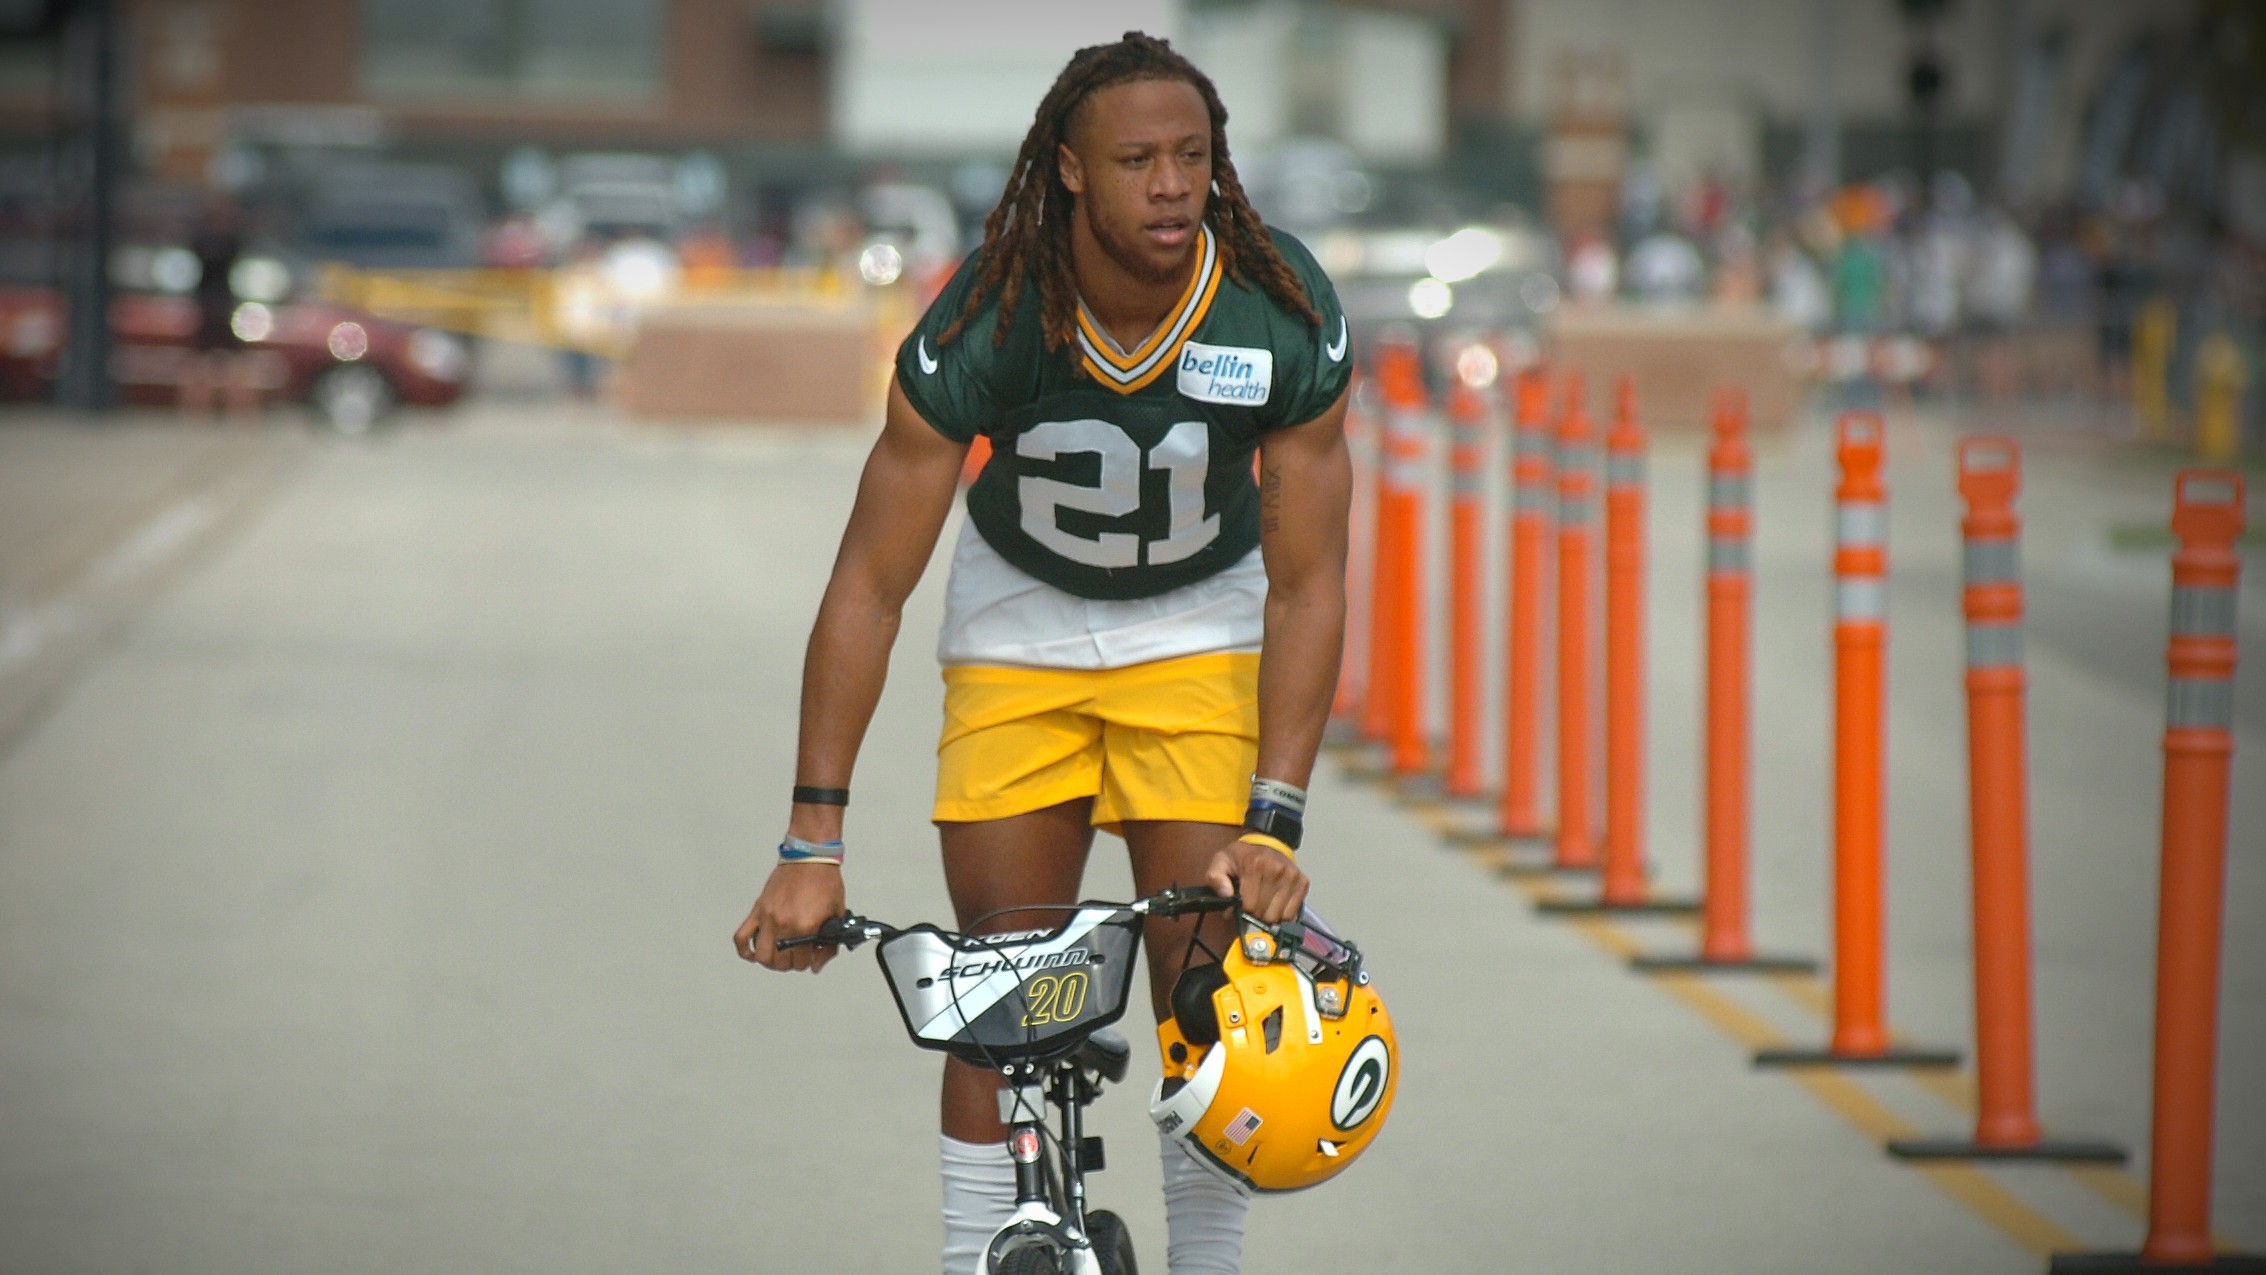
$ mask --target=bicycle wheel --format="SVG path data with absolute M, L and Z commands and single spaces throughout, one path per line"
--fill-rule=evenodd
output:
M 1087 1214 L 1087 1233 L 1099 1260 L 1103 1275 L 1139 1275 L 1129 1231 L 1120 1216 L 1105 1210 L 1098 1210 Z

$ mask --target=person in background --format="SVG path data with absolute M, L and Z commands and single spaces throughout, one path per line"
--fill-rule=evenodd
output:
M 215 194 L 206 202 L 189 247 L 200 269 L 193 293 L 197 322 L 179 383 L 179 407 L 187 413 L 209 414 L 215 410 L 216 399 L 224 400 L 230 414 L 247 420 L 259 410 L 257 370 L 246 356 L 235 325 L 238 302 L 232 278 L 243 251 L 236 205 L 227 195 Z
M 2020 388 L 2021 372 L 2014 336 L 2029 315 L 2038 272 L 2038 255 L 2029 238 L 2003 208 L 1986 209 L 1976 224 L 1965 284 L 1964 306 L 1970 338 L 1974 344 L 1977 386 L 1981 399 L 1992 404 L 2010 401 Z

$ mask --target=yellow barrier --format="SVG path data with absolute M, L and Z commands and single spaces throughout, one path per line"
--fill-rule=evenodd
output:
M 2218 333 L 2205 340 L 2198 351 L 2196 363 L 2196 415 L 2195 440 L 2198 453 L 2207 460 L 2222 463 L 2234 461 L 2241 450 L 2241 409 L 2249 372 L 2242 352 L 2230 335 Z
M 370 271 L 335 264 L 323 267 L 315 289 L 322 299 L 389 319 L 467 334 L 584 351 L 614 358 L 625 352 L 640 311 L 783 305 L 845 309 L 876 300 L 891 310 L 904 307 L 903 288 L 869 289 L 860 281 L 836 271 L 807 268 L 727 269 L 702 268 L 686 271 L 681 283 L 662 297 L 627 299 L 591 268 Z
M 2131 363 L 2132 403 L 2144 437 L 2157 442 L 2170 441 L 2176 432 L 2170 393 L 2171 364 L 2177 337 L 2177 309 L 2168 297 L 2157 296 L 2144 303 L 2135 319 Z

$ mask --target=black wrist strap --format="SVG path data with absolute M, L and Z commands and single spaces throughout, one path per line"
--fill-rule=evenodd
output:
M 1294 850 L 1298 849 L 1302 840 L 1303 826 L 1300 816 L 1282 808 L 1255 801 L 1248 808 L 1243 824 L 1246 829 L 1277 838 Z
M 807 804 L 846 807 L 849 803 L 849 789 L 796 785 L 792 791 L 792 799 L 795 804 Z

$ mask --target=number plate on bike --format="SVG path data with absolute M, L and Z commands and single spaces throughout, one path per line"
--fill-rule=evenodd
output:
M 1140 935 L 1140 918 L 1123 907 L 1096 905 L 1078 907 L 1066 923 L 1052 930 L 977 937 L 956 934 L 923 924 L 901 931 L 880 943 L 876 953 L 910 1035 L 922 1047 L 951 1052 L 978 1064 L 1042 1055 L 1066 1047 L 1123 1015 Z

